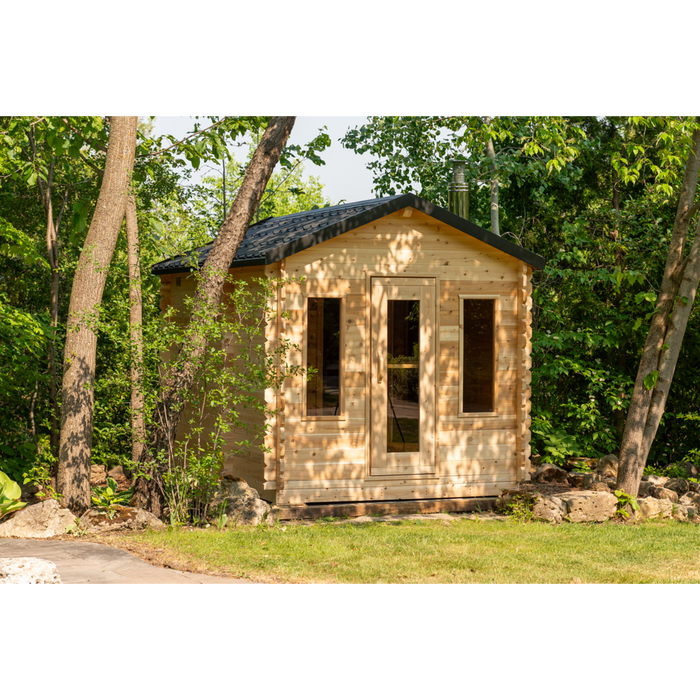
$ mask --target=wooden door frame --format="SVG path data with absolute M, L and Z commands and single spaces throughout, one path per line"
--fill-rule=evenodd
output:
M 367 479 L 405 478 L 436 478 L 438 464 L 437 399 L 439 357 L 438 319 L 437 314 L 439 295 L 437 279 L 433 277 L 373 273 L 367 277 L 367 388 L 366 431 Z M 422 321 L 428 324 L 429 335 L 421 334 L 421 400 L 420 407 L 422 424 L 432 425 L 432 430 L 420 430 L 420 450 L 413 453 L 393 453 L 388 463 L 384 452 L 380 453 L 375 444 L 377 432 L 374 415 L 377 386 L 376 342 L 380 334 L 381 318 L 375 314 L 375 288 L 390 289 L 389 295 L 401 300 L 401 287 L 420 291 Z M 423 378 L 432 373 L 433 382 L 424 384 Z M 386 365 L 381 373 L 383 381 L 386 381 L 387 369 Z M 382 303 L 389 303 L 387 297 Z M 386 324 L 386 310 L 383 315 Z

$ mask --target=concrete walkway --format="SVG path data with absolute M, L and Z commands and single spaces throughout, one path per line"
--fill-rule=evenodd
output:
M 184 572 L 152 566 L 132 554 L 116 548 L 96 543 L 56 540 L 0 539 L 0 558 L 33 557 L 50 561 L 54 563 L 64 584 L 244 584 L 253 582 L 237 579 L 229 579 Z

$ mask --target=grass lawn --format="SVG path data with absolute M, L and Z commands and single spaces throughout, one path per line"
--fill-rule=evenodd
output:
M 224 531 L 187 528 L 106 536 L 101 541 L 123 547 L 154 563 L 167 564 L 174 568 L 213 573 L 263 582 L 336 583 L 700 583 L 700 528 L 696 525 L 671 521 L 625 525 L 611 522 L 599 525 L 529 523 L 458 520 L 450 521 L 405 521 L 353 524 L 347 523 L 285 524 L 275 527 L 243 528 Z

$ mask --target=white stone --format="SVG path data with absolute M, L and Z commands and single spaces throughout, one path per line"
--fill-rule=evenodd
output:
M 47 500 L 40 503 L 26 507 L 14 513 L 0 523 L 0 537 L 35 538 L 48 538 L 66 533 L 66 528 L 75 523 L 76 518 L 69 510 L 61 508 L 56 500 Z
M 565 504 L 567 511 L 567 519 L 572 522 L 603 522 L 615 516 L 618 503 L 616 496 L 606 492 L 580 491 L 578 492 L 569 492 L 558 494 L 558 498 Z
M 0 558 L 0 584 L 62 584 L 55 564 L 49 561 L 31 557 L 20 557 L 18 558 Z

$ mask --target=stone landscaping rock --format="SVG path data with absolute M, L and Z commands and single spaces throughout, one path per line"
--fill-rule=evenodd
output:
M 539 494 L 533 508 L 533 518 L 536 520 L 546 521 L 556 523 L 561 523 L 566 516 L 566 508 L 562 500 L 555 496 L 546 496 Z
M 123 468 L 121 465 L 116 465 L 107 470 L 107 476 L 111 477 L 117 481 L 120 479 L 125 479 L 127 478 Z
M 597 473 L 603 477 L 614 478 L 616 479 L 618 474 L 618 468 L 619 464 L 618 459 L 615 455 L 610 454 L 605 456 L 598 461 Z
M 568 472 L 565 470 L 552 464 L 544 463 L 534 473 L 531 480 L 536 483 L 567 483 Z
M 590 490 L 594 492 L 602 492 L 611 493 L 612 491 L 610 487 L 606 482 L 599 481 L 591 484 L 589 491 Z
M 52 562 L 32 557 L 19 557 L 17 558 L 0 558 L 0 584 L 62 584 L 56 565 Z
M 603 522 L 615 516 L 617 509 L 617 498 L 612 494 L 603 492 L 585 491 L 560 493 L 557 497 L 564 502 L 567 510 L 567 519 L 572 522 Z
M 76 518 L 69 510 L 61 508 L 57 500 L 47 500 L 24 508 L 14 513 L 0 523 L 0 537 L 35 538 L 46 538 L 65 534 L 67 527 L 75 524 Z
M 217 490 L 214 494 L 211 503 L 212 510 L 224 500 L 243 499 L 252 499 L 259 498 L 259 494 L 256 489 L 249 486 L 245 480 L 237 477 L 224 477 L 221 481 Z
M 653 487 L 650 483 L 646 481 L 642 481 L 639 486 L 638 495 L 639 498 L 645 498 L 650 496 L 650 493 Z
M 700 493 L 688 492 L 679 499 L 679 503 L 686 506 L 693 506 L 700 509 Z
M 637 499 L 638 504 L 640 507 L 640 513 L 642 517 L 650 519 L 667 517 L 671 516 L 673 505 L 671 501 L 667 499 L 658 499 L 651 497 Z
M 660 499 L 668 499 L 673 503 L 677 503 L 679 499 L 678 493 L 670 489 L 667 489 L 663 487 L 653 487 L 650 491 L 650 495 L 655 498 Z
M 661 476 L 652 474 L 647 477 L 648 483 L 654 486 L 662 486 L 669 480 L 668 477 Z
M 585 478 L 588 474 L 584 473 L 570 472 L 568 475 L 567 480 L 570 485 L 577 488 L 583 487 Z
M 678 504 L 674 504 L 672 508 L 671 517 L 676 520 L 681 521 L 688 521 L 688 507 L 684 505 Z
M 264 522 L 271 525 L 275 523 L 275 517 L 271 510 L 270 504 L 263 500 L 259 499 L 235 499 L 227 501 L 224 511 L 227 517 L 226 526 L 258 525 Z
M 602 522 L 609 519 L 615 515 L 617 508 L 617 498 L 608 492 L 580 491 L 570 491 L 553 495 L 536 494 L 537 499 L 533 507 L 533 519 L 557 523 L 567 520 L 574 522 Z
M 92 509 L 87 511 L 80 519 L 80 528 L 90 534 L 95 534 L 109 531 L 128 530 L 140 530 L 150 527 L 158 529 L 164 527 L 164 523 L 151 513 L 140 508 L 115 505 L 111 514 L 105 510 Z
M 597 483 L 602 482 L 602 478 L 599 474 L 594 472 L 594 473 L 585 474 L 583 488 L 587 490 L 592 489 L 593 484 Z
M 689 488 L 689 483 L 686 479 L 676 478 L 671 478 L 664 484 L 664 488 L 673 490 L 680 496 L 688 492 Z
M 258 492 L 247 484 L 244 479 L 225 477 L 222 481 L 211 503 L 210 510 L 210 522 L 215 523 L 219 514 L 222 502 L 224 505 L 224 512 L 227 516 L 226 527 L 242 525 L 257 525 L 264 522 L 271 525 L 275 523 L 275 516 L 269 503 L 259 498 Z
M 95 464 L 90 465 L 90 482 L 91 486 L 97 486 L 106 485 L 107 473 L 107 469 L 105 465 Z

